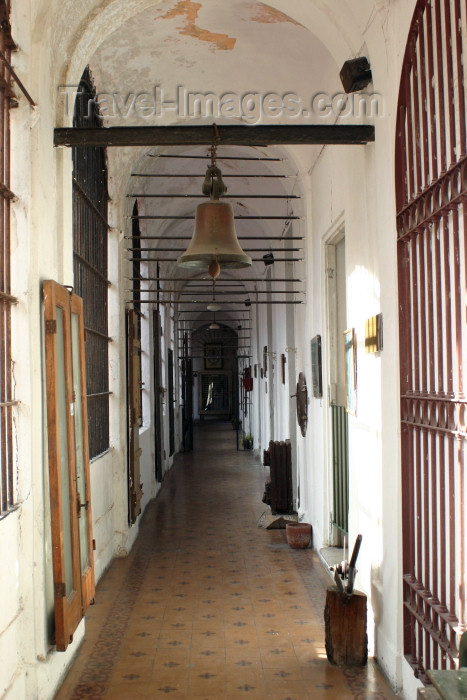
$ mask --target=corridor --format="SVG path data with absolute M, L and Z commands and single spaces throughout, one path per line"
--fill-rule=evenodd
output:
M 194 452 L 178 455 L 157 498 L 148 506 L 141 523 L 139 537 L 128 557 L 114 560 L 97 587 L 96 602 L 86 613 L 86 638 L 56 700 L 77 700 L 83 698 L 121 700 L 141 700 L 148 698 L 185 698 L 295 700 L 328 698 L 389 700 L 396 697 L 371 659 L 366 668 L 346 670 L 330 666 L 325 655 L 323 613 L 326 587 L 330 581 L 314 551 L 291 549 L 286 544 L 284 530 L 265 530 L 256 525 L 265 507 L 261 501 L 266 472 L 252 452 L 235 451 L 235 433 L 229 424 L 204 423 L 196 428 Z

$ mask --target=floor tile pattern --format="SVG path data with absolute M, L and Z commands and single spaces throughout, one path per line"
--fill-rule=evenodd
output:
M 97 586 L 96 603 L 86 614 L 86 638 L 55 700 L 131 700 L 196 698 L 200 700 L 331 700 L 390 700 L 395 697 L 372 660 L 365 668 L 341 669 L 329 664 L 325 655 L 323 614 L 326 588 L 330 581 L 316 554 L 311 550 L 291 550 L 286 544 L 284 530 L 264 530 L 256 525 L 265 507 L 261 500 L 266 472 L 250 451 L 235 451 L 235 433 L 228 424 L 205 423 L 196 428 L 194 452 L 178 456 L 158 496 L 145 512 L 136 544 L 128 557 L 115 560 Z

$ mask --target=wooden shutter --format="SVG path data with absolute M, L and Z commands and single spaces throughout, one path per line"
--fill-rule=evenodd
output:
M 128 395 L 128 477 L 129 499 L 129 520 L 130 524 L 134 523 L 141 511 L 140 501 L 143 496 L 140 472 L 140 458 L 141 450 L 139 446 L 139 434 L 141 410 L 141 394 L 140 389 L 141 385 L 140 368 L 140 342 L 138 336 L 138 320 L 136 312 L 132 309 L 127 309 L 127 373 Z
M 45 327 L 48 445 L 54 585 L 55 639 L 57 650 L 65 651 L 87 607 L 94 597 L 94 573 L 92 543 L 92 522 L 91 518 L 85 375 L 84 366 L 84 336 L 82 306 L 81 299 L 53 281 L 46 281 L 43 286 Z

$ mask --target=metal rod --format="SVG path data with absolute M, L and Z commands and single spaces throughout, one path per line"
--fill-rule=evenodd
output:
M 191 354 L 186 357 L 180 357 L 180 359 L 204 359 L 207 357 L 204 355 L 191 355 Z M 252 357 L 252 355 L 250 354 L 247 354 L 243 355 L 237 356 L 237 359 L 242 358 L 247 359 Z M 183 353 L 184 349 L 183 347 L 177 349 L 179 353 Z M 198 372 L 203 370 L 194 370 Z
M 6 301 L 11 303 L 12 304 L 16 304 L 18 301 L 17 297 L 11 295 L 4 292 L 0 291 L 0 301 Z
M 148 262 L 177 262 L 179 258 L 128 258 L 128 262 L 133 262 L 138 261 L 143 263 Z M 303 261 L 303 258 L 275 258 L 274 262 L 286 262 L 290 263 Z M 252 262 L 264 262 L 263 257 L 259 258 L 252 258 Z
M 267 304 L 302 304 L 306 302 L 302 301 L 250 301 L 248 305 Z M 166 305 L 178 305 L 185 304 L 202 303 L 204 304 L 206 302 L 199 302 L 192 300 L 180 301 L 176 301 L 168 300 L 166 301 L 160 301 L 161 304 Z M 156 304 L 158 300 L 140 300 L 137 304 L 151 303 Z M 124 303 L 131 304 L 135 302 L 132 300 L 128 300 Z M 224 304 L 234 303 L 236 302 L 231 302 L 225 301 Z
M 136 278 L 132 277 L 130 278 L 125 278 L 130 281 L 134 281 L 138 280 L 142 281 L 179 282 L 198 283 L 203 280 L 192 279 L 194 278 L 160 277 L 140 277 Z M 242 282 L 250 282 L 254 283 L 261 282 L 302 283 L 305 281 L 298 278 L 273 278 L 269 280 L 260 278 L 255 279 L 249 278 L 235 278 L 235 283 Z M 221 284 L 223 285 L 230 284 L 228 280 L 219 280 L 215 281 L 217 285 Z M 211 280 L 206 280 L 207 283 L 211 284 Z
M 302 217 L 295 215 L 239 215 L 235 217 L 235 221 L 244 220 L 297 220 Z M 132 216 L 126 217 L 131 219 L 148 220 L 194 220 L 196 215 L 192 215 L 144 215 Z
M 300 199 L 300 195 L 253 194 L 223 194 L 222 199 L 230 198 L 239 199 L 251 198 L 260 199 Z M 188 193 L 184 194 L 148 194 L 130 193 L 125 196 L 136 198 L 171 198 L 169 199 L 178 198 L 197 198 L 206 199 L 206 195 L 202 194 L 192 194 Z
M 193 174 L 177 173 L 163 174 L 165 173 L 133 173 L 130 175 L 134 177 L 175 178 L 198 178 L 196 177 L 204 178 L 204 174 L 197 173 Z M 249 178 L 279 178 L 283 179 L 295 177 L 297 176 L 281 174 L 230 174 L 223 174 L 223 179 L 244 177 Z M 255 161 L 259 159 L 251 159 Z
M 162 289 L 160 293 L 172 293 L 187 296 L 197 295 L 204 296 L 211 296 L 213 291 L 201 291 L 197 290 L 187 291 L 183 291 L 171 289 Z M 255 294 L 263 293 L 264 294 L 304 294 L 304 291 L 296 290 L 255 290 Z M 220 291 L 216 290 L 216 295 L 230 295 L 228 296 L 239 295 L 244 296 L 249 293 L 244 289 L 240 291 Z M 137 291 L 140 293 L 156 293 L 157 290 L 149 289 L 126 289 L 125 292 L 133 292 Z
M 135 248 L 131 247 L 128 247 L 124 250 L 131 252 L 137 251 L 146 252 L 150 251 L 157 252 L 184 252 L 186 249 L 186 247 L 181 248 L 171 247 L 173 248 L 153 247 L 139 247 Z M 304 249 L 302 247 L 298 248 L 267 248 L 268 253 L 271 252 L 298 252 Z M 245 248 L 244 250 L 247 252 L 258 252 L 258 248 Z M 141 260 L 145 260 L 142 257 Z
M 253 157 L 231 156 L 217 156 L 217 160 L 229 160 L 252 161 L 259 161 L 282 162 L 283 159 L 279 158 L 267 157 Z M 169 154 L 147 154 L 149 157 L 158 158 L 192 159 L 200 159 L 204 160 L 210 158 L 210 154 L 202 155 L 191 155 Z
M 130 240 L 167 240 L 169 237 L 167 236 L 131 236 L 127 235 L 123 239 Z M 293 236 L 285 238 L 281 236 L 268 236 L 266 241 L 275 240 L 289 241 L 298 240 L 304 240 L 304 236 Z M 266 240 L 264 236 L 237 236 L 237 240 L 260 240 L 264 241 Z M 172 237 L 171 235 L 169 239 L 174 241 L 185 240 L 191 240 L 193 236 L 178 236 Z
M 248 314 L 248 307 L 244 307 L 246 308 L 234 309 L 223 309 L 227 312 L 230 313 L 237 313 Z M 200 313 L 199 309 L 196 310 L 192 309 L 183 309 L 185 310 L 180 310 L 179 314 L 196 313 Z M 243 318 L 245 319 L 241 319 L 239 320 L 249 321 L 249 318 Z M 205 313 L 212 313 L 214 312 L 209 312 L 205 309 Z
M 11 65 L 6 58 L 2 51 L 0 51 L 0 59 L 4 62 L 5 66 L 10 73 L 20 89 L 32 107 L 36 107 L 36 104 L 19 78 Z

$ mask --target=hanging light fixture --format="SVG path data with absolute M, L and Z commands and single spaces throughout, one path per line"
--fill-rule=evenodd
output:
M 215 317 L 215 311 L 213 314 L 213 320 L 209 326 L 208 327 L 209 330 L 218 330 L 220 329 L 220 325 L 216 322 Z
M 177 262 L 180 267 L 186 268 L 207 269 L 213 280 L 217 278 L 222 268 L 234 269 L 246 267 L 252 264 L 251 258 L 244 253 L 238 241 L 235 229 L 233 207 L 229 202 L 220 201 L 219 198 L 228 190 L 222 180 L 222 174 L 216 163 L 216 148 L 214 144 L 211 148 L 211 164 L 207 169 L 202 190 L 203 194 L 210 197 L 210 201 L 202 203 L 197 207 L 193 237 L 186 251 L 179 257 Z
M 216 322 L 215 315 L 216 317 L 216 311 L 220 310 L 221 306 L 216 302 L 215 295 L 215 284 L 217 275 L 211 275 L 212 277 L 213 294 L 213 298 L 211 302 L 207 306 L 207 311 L 213 311 L 213 320 L 209 326 L 208 325 L 208 330 L 219 330 L 220 326 Z M 210 272 L 212 267 L 213 263 L 211 263 Z M 219 270 L 220 273 L 220 267 Z
M 207 310 L 215 312 L 220 310 L 220 304 L 216 301 L 215 296 L 215 279 L 213 276 L 213 298 L 211 302 L 207 305 Z

